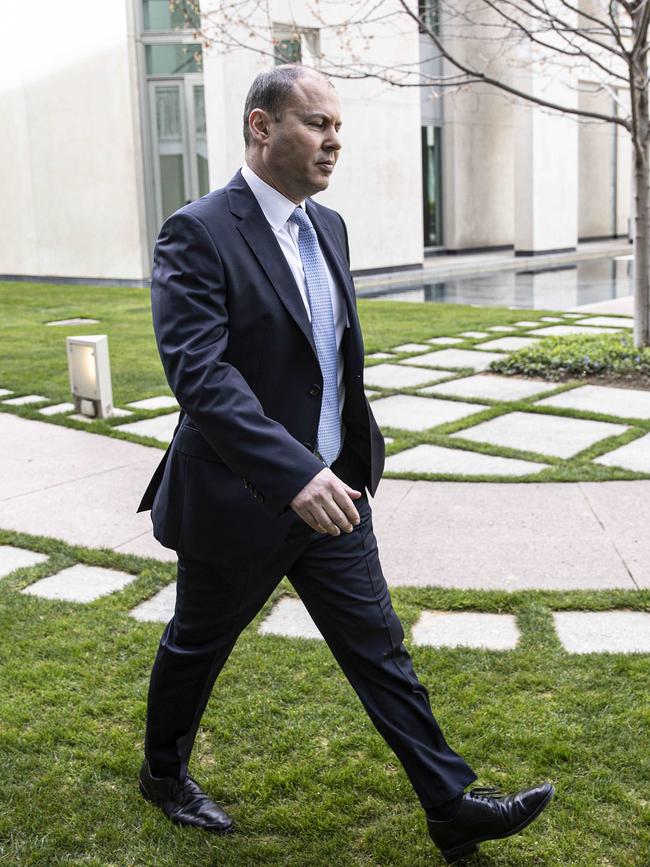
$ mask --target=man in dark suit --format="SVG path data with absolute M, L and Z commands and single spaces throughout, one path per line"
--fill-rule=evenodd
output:
M 477 777 L 464 760 L 448 746 L 431 711 L 427 692 L 416 677 L 380 566 L 366 490 L 374 496 L 383 469 L 384 443 L 363 390 L 364 353 L 350 270 L 346 228 L 341 216 L 309 198 L 327 187 L 340 150 L 340 106 L 334 89 L 324 75 L 290 64 L 259 74 L 248 93 L 244 118 L 246 163 L 228 184 L 173 214 L 162 227 L 155 251 L 152 284 L 153 323 L 165 373 L 182 410 L 174 438 L 139 507 L 151 510 L 156 539 L 179 553 L 176 611 L 163 633 L 151 676 L 141 791 L 174 821 L 218 832 L 232 831 L 232 822 L 187 773 L 191 748 L 213 685 L 241 631 L 253 619 L 284 575 L 292 582 L 371 719 L 401 761 L 426 812 L 430 834 L 449 862 L 476 849 L 479 840 L 516 833 L 539 814 L 553 793 L 548 784 L 507 796 L 481 790 L 463 791 Z

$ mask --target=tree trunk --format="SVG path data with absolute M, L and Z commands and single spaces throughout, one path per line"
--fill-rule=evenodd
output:
M 635 312 L 634 331 L 635 344 L 640 347 L 650 345 L 650 306 L 649 302 L 650 296 L 649 249 L 650 245 L 648 179 L 648 145 L 646 141 L 640 151 L 635 150 L 634 159 L 635 201 L 636 205 L 634 243 L 634 308 Z

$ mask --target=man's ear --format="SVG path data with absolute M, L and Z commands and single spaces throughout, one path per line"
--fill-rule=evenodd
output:
M 256 108 L 251 111 L 249 115 L 249 127 L 251 138 L 255 141 L 259 143 L 265 142 L 269 137 L 270 120 L 267 112 L 262 109 Z

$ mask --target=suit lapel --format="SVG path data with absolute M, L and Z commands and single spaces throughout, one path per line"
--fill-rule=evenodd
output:
M 239 171 L 227 187 L 231 211 L 241 218 L 237 228 L 266 273 L 274 289 L 282 302 L 309 342 L 316 355 L 316 350 L 310 322 L 299 289 L 271 227 L 267 221 L 255 197 Z

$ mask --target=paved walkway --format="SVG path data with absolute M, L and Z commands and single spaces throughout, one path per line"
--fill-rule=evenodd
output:
M 647 528 L 650 524 L 650 481 L 562 484 L 486 484 L 413 481 L 383 479 L 374 502 L 375 524 L 386 577 L 390 585 L 439 585 L 449 587 L 517 590 L 532 588 L 561 589 L 650 588 L 650 547 L 647 543 Z M 70 543 L 171 560 L 175 555 L 157 544 L 151 535 L 149 514 L 135 514 L 139 498 L 162 453 L 158 449 L 2 413 L 0 417 L 0 528 L 55 537 Z

